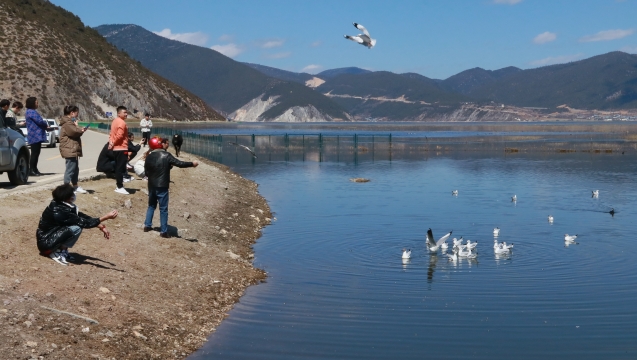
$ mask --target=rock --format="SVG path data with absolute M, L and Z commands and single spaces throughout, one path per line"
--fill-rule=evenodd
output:
M 104 287 L 100 287 L 99 290 L 101 292 L 105 294 L 107 294 L 111 292 L 108 288 Z
M 35 319 L 35 315 L 33 314 L 29 314 L 28 316 L 28 320 L 34 321 Z
M 191 217 L 190 213 L 186 212 L 183 214 L 183 216 L 185 219 L 189 219 Z
M 185 200 L 184 200 L 179 201 L 183 204 L 187 204 L 189 203 Z
M 82 307 L 78 307 L 78 310 L 83 313 L 87 313 L 88 312 L 87 309 L 86 309 Z
M 219 226 L 215 226 L 215 228 L 216 230 L 220 230 L 220 227 Z
M 227 253 L 230 257 L 231 258 L 235 260 L 242 258 L 238 255 L 229 250 L 228 249 Z
M 26 321 L 23 323 L 27 328 L 29 327 L 33 324 L 32 323 L 31 321 Z
M 222 229 L 219 231 L 221 235 L 226 235 L 228 232 L 224 229 Z
M 136 326 L 135 326 L 131 329 L 134 330 L 143 330 L 142 326 L 138 325 Z
M 146 188 L 143 188 L 139 190 L 147 195 L 149 195 L 149 193 L 147 189 Z
M 250 217 L 255 218 L 255 215 L 251 215 L 253 214 L 249 215 Z
M 27 341 L 26 344 L 27 347 L 32 347 L 32 348 L 37 346 L 37 342 L 31 341 Z
M 81 329 L 82 333 L 88 333 L 90 331 L 89 327 L 85 327 Z
M 271 223 L 271 219 L 267 217 L 266 216 L 265 221 L 269 223 L 270 221 Z
M 115 301 L 116 299 L 117 298 L 113 295 L 111 295 L 111 300 Z
M 57 345 L 55 343 L 51 343 L 51 345 L 50 346 L 55 349 L 56 347 L 57 349 Z
M 109 329 L 105 335 L 109 337 L 113 337 L 114 335 Z
M 254 258 L 254 254 L 249 254 L 248 257 L 249 259 L 253 259 Z
M 127 199 L 124 203 L 124 207 L 128 208 L 126 209 L 131 209 L 132 207 L 132 201 L 129 199 Z
M 233 215 L 234 217 L 238 217 L 240 215 L 238 213 L 234 213 Z
M 100 199 L 96 196 L 92 197 L 96 200 L 98 200 Z
M 6 309 L 0 309 L 0 313 L 2 313 L 7 314 L 8 312 L 8 310 Z
M 133 333 L 135 336 L 144 340 L 147 340 L 147 337 L 136 331 L 133 331 Z
M 45 296 L 50 297 L 54 294 L 50 292 L 49 292 L 45 294 Z
M 262 214 L 264 213 L 264 211 L 260 209 L 258 209 L 256 210 Z
M 196 216 L 199 218 L 203 218 L 205 217 L 204 213 L 200 212 L 196 212 L 195 215 Z
M 103 341 L 101 342 L 107 342 L 111 341 L 107 338 L 105 338 L 101 340 Z
M 187 232 L 188 232 L 188 229 L 178 229 L 177 234 L 178 232 L 178 237 L 185 237 Z

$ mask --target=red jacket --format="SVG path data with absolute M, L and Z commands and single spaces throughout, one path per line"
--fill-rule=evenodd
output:
M 113 120 L 111 125 L 111 129 L 109 139 L 110 148 L 114 151 L 124 151 L 128 150 L 128 132 L 127 125 L 125 121 L 118 117 Z

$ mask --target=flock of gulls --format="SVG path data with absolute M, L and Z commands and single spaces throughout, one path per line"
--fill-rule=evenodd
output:
M 428 228 L 426 236 L 426 245 L 431 254 L 436 254 L 440 251 L 442 254 L 447 256 L 450 262 L 457 263 L 460 258 L 473 259 L 477 258 L 477 249 L 478 242 L 472 242 L 468 239 L 464 241 L 462 235 L 460 239 L 454 238 L 452 240 L 451 253 L 449 253 L 449 245 L 446 241 L 452 236 L 453 230 L 436 240 L 435 240 L 432 229 Z M 500 228 L 497 227 L 493 229 L 494 242 L 493 249 L 495 256 L 510 255 L 514 246 L 514 243 L 508 244 L 505 242 L 498 242 L 498 238 L 500 234 Z M 564 234 L 564 245 L 567 247 L 572 244 L 580 244 L 576 242 L 578 235 Z M 404 265 L 411 257 L 411 249 L 402 248 L 402 259 Z M 592 198 L 599 198 L 599 190 L 592 190 Z M 554 221 L 554 217 L 548 214 L 548 221 L 551 225 Z M 452 190 L 452 196 L 458 196 L 458 190 Z M 517 202 L 517 195 L 511 197 L 511 202 Z M 615 212 L 614 208 L 607 212 L 614 216 Z

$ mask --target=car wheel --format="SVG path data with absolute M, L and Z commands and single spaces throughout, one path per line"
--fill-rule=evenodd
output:
M 26 185 L 28 181 L 29 172 L 28 157 L 25 152 L 20 152 L 16 160 L 16 166 L 14 170 L 8 172 L 9 181 L 15 185 Z

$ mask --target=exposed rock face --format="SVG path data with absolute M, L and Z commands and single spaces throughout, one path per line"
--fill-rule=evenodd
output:
M 253 122 L 261 122 L 265 121 L 278 122 L 321 122 L 334 121 L 335 119 L 326 114 L 322 113 L 312 105 L 302 107 L 296 106 L 288 109 L 282 114 L 273 119 L 264 119 L 262 114 L 277 104 L 278 96 L 269 97 L 267 100 L 262 100 L 261 96 L 250 101 L 250 102 L 234 112 L 229 117 L 236 121 Z
M 27 97 L 34 96 L 39 99 L 39 112 L 45 117 L 61 116 L 64 105 L 77 105 L 80 109 L 80 119 L 104 118 L 106 111 L 112 111 L 117 105 L 125 105 L 131 110 L 146 111 L 165 118 L 181 120 L 187 119 L 198 120 L 209 119 L 220 120 L 224 118 L 210 108 L 200 99 L 187 91 L 149 71 L 107 42 L 95 31 L 83 24 L 75 15 L 46 1 L 36 0 L 28 2 L 17 0 L 1 0 L 0 12 L 12 20 L 4 21 L 0 31 L 0 57 L 2 61 L 2 72 L 0 76 L 0 91 L 3 98 L 24 102 Z

